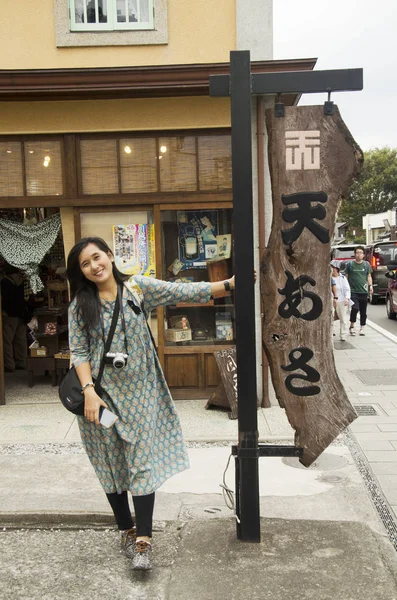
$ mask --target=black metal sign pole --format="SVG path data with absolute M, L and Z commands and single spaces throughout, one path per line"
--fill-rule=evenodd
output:
M 251 94 L 313 93 L 324 92 L 330 97 L 331 92 L 363 90 L 363 69 L 351 69 L 303 72 L 260 73 L 251 76 L 250 51 L 231 51 L 230 75 L 210 76 L 210 96 L 231 97 L 233 210 L 236 288 L 235 293 L 236 313 L 236 342 L 238 385 L 238 407 L 239 437 L 238 446 L 232 446 L 232 453 L 236 461 L 236 513 L 238 518 L 237 538 L 243 541 L 260 542 L 258 458 L 263 457 L 301 456 L 303 449 L 293 446 L 278 446 L 258 443 L 256 393 L 255 312 L 253 274 L 254 267 L 253 246 L 252 150 L 251 143 Z M 334 104 L 329 100 L 324 104 L 324 114 L 332 114 Z M 276 116 L 283 116 L 283 106 L 280 102 L 276 107 Z
M 251 111 L 251 72 L 249 51 L 232 51 L 230 63 L 230 80 L 232 143 L 232 171 L 235 274 L 236 279 L 235 298 L 236 337 L 239 442 L 236 469 L 240 483 L 236 491 L 237 515 L 240 521 L 237 526 L 237 538 L 245 541 L 260 542 L 258 446 L 256 359 L 255 327 L 254 270 L 253 205 L 252 178 Z

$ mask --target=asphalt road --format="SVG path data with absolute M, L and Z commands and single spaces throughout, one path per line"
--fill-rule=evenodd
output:
M 377 305 L 372 305 L 368 304 L 368 309 L 367 313 L 369 319 L 381 327 L 382 327 L 391 333 L 397 336 L 397 320 L 391 320 L 387 318 L 385 302 L 380 300 Z

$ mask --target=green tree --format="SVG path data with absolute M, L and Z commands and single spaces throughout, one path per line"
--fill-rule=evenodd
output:
M 365 214 L 370 213 L 374 214 L 386 211 L 391 209 L 397 200 L 397 149 L 390 149 L 388 146 L 383 148 L 377 148 L 364 153 L 364 164 L 358 179 L 354 182 L 350 188 L 348 197 L 342 202 L 338 215 L 338 220 L 349 222 L 350 226 L 350 231 L 354 228 L 362 232 L 362 218 Z

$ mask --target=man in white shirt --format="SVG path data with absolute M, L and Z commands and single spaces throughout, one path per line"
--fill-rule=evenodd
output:
M 340 322 L 340 340 L 345 342 L 349 321 L 349 303 L 351 295 L 350 287 L 347 279 L 344 275 L 340 273 L 340 263 L 335 260 L 331 261 L 332 275 L 332 281 L 333 305 L 337 315 L 338 315 Z

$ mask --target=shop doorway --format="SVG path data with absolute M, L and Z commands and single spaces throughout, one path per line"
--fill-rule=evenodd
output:
M 0 280 L 1 302 L 0 337 L 0 404 L 26 404 L 58 401 L 56 385 L 69 365 L 67 320 L 68 290 L 66 279 L 66 268 L 62 229 L 59 208 L 18 209 L 0 209 L 0 227 L 3 235 L 0 244 Z

